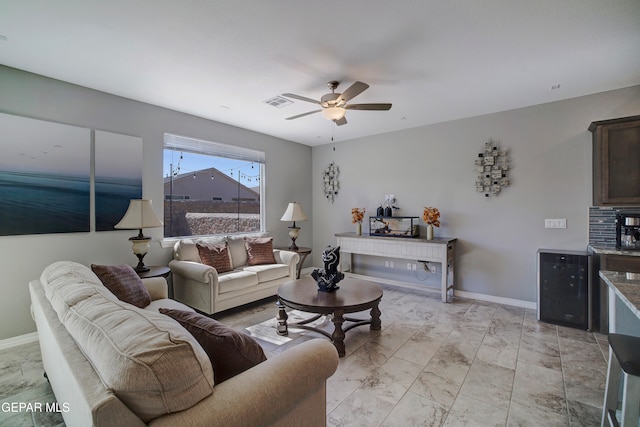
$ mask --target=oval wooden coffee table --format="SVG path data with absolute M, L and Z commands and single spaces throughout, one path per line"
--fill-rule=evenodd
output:
M 340 357 L 345 355 L 344 337 L 347 331 L 358 326 L 369 324 L 371 330 L 381 330 L 380 310 L 378 306 L 383 294 L 382 289 L 376 283 L 354 279 L 344 279 L 338 283 L 339 289 L 332 292 L 320 292 L 314 278 L 308 277 L 288 282 L 280 286 L 277 291 L 278 301 L 277 331 L 279 335 L 288 335 L 288 326 L 315 331 L 331 339 Z M 285 307 L 318 314 L 318 315 L 299 323 L 293 324 L 287 324 L 288 317 Z M 334 329 L 332 334 L 307 324 L 327 314 L 332 314 Z M 344 317 L 345 314 L 359 312 L 370 309 L 370 319 L 366 320 Z M 344 321 L 355 322 L 344 329 L 343 325 Z

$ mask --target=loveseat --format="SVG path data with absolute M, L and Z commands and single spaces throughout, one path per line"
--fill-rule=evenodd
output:
M 326 340 L 310 340 L 262 362 L 220 383 L 215 383 L 211 361 L 193 336 L 174 319 L 158 312 L 164 308 L 204 317 L 178 302 L 167 299 L 167 285 L 163 278 L 145 279 L 144 284 L 151 301 L 144 309 L 119 300 L 87 266 L 62 260 L 44 269 L 40 279 L 29 283 L 32 315 L 36 323 L 44 367 L 67 426 L 205 426 L 326 425 L 326 380 L 336 370 L 338 358 L 334 347 Z
M 300 257 L 296 252 L 274 249 L 271 238 L 267 236 L 251 236 L 235 235 L 229 236 L 194 239 L 188 238 L 178 240 L 174 246 L 174 259 L 168 263 L 172 273 L 174 299 L 209 315 L 215 313 L 275 295 L 279 286 L 288 281 L 296 279 L 297 267 Z

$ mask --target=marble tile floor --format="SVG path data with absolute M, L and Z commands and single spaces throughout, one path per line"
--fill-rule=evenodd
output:
M 36 341 L 0 351 L 0 426 L 15 427 L 35 427 L 64 426 L 62 415 L 58 412 L 46 411 L 46 404 L 57 402 L 48 382 L 44 377 L 39 345 Z M 11 405 L 19 405 L 19 403 L 30 404 L 31 408 L 20 408 Z
M 599 426 L 606 379 L 607 339 L 605 335 L 539 322 L 535 310 L 459 298 L 447 304 L 441 302 L 439 293 L 383 285 L 384 295 L 380 306 L 383 330 L 372 333 L 366 326 L 351 329 L 346 336 L 346 356 L 340 359 L 338 370 L 327 382 L 327 426 Z M 243 310 L 227 312 L 214 317 L 228 325 L 240 329 L 265 321 L 277 314 L 272 300 Z M 304 340 L 320 337 L 311 331 L 281 346 L 259 341 L 270 358 Z
M 439 293 L 383 285 L 384 295 L 380 306 L 383 330 L 371 331 L 365 326 L 352 329 L 346 336 L 346 357 L 340 359 L 338 370 L 327 382 L 327 426 L 599 426 L 606 376 L 607 339 L 604 335 L 538 322 L 534 310 L 459 298 L 448 304 L 441 303 Z M 32 343 L 0 351 L 0 402 L 52 402 L 55 398 L 43 376 L 38 344 Z M 216 319 L 239 330 L 275 318 L 275 299 L 267 300 L 215 315 Z M 0 426 L 64 426 L 60 413 L 34 412 L 15 413 L 0 411 Z M 321 337 L 311 331 L 283 345 L 259 341 L 269 358 L 305 340 Z

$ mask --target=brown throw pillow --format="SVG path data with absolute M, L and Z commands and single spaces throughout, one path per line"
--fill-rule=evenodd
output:
M 273 264 L 276 263 L 273 251 L 272 237 L 265 237 L 263 238 L 245 238 L 245 245 L 248 255 L 247 265 Z
M 98 277 L 104 285 L 107 288 L 120 300 L 141 308 L 148 306 L 151 302 L 150 294 L 140 278 L 132 267 L 128 265 L 112 265 L 114 266 L 92 264 L 91 269 Z
M 224 273 L 232 270 L 231 262 L 229 256 L 228 245 L 226 241 L 222 242 L 210 243 L 201 242 L 197 242 L 196 245 L 202 263 L 211 266 L 216 269 L 218 273 Z
M 178 321 L 183 327 L 189 331 L 203 348 L 209 357 L 214 371 L 214 382 L 218 384 L 238 374 L 259 364 L 267 359 L 261 346 L 251 337 L 226 326 L 215 320 L 198 313 L 172 309 L 160 308 L 160 312 Z

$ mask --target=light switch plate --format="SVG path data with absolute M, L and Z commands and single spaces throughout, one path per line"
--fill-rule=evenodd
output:
M 545 219 L 545 228 L 567 229 L 566 218 L 562 218 L 564 219 Z

